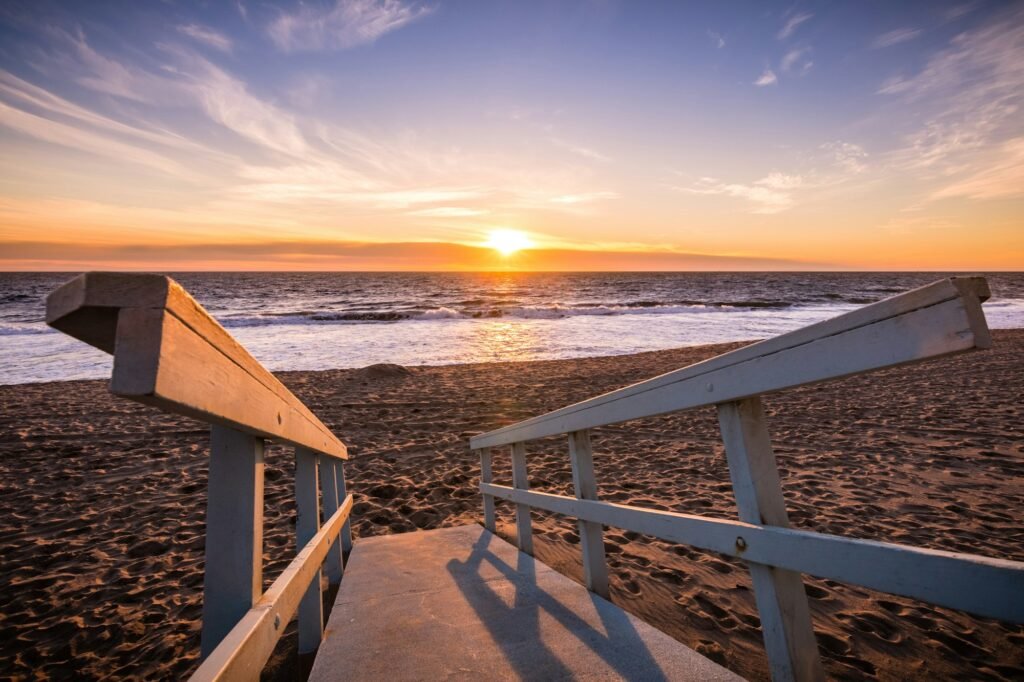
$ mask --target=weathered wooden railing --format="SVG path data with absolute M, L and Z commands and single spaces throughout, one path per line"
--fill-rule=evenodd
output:
M 602 538 L 603 526 L 613 526 L 743 559 L 748 561 L 772 676 L 777 680 L 815 680 L 824 677 L 801 573 L 841 581 L 1002 620 L 1024 623 L 1024 563 L 791 529 L 760 395 L 954 353 L 989 348 L 991 343 L 981 304 L 990 294 L 983 278 L 954 278 L 940 281 L 840 316 L 470 439 L 472 448 L 480 452 L 485 527 L 495 531 L 495 498 L 515 503 L 518 548 L 532 554 L 530 507 L 578 518 L 585 583 L 595 593 L 608 597 L 608 577 Z M 716 406 L 740 521 L 732 521 L 641 508 L 598 501 L 589 432 L 590 428 L 711 405 Z M 576 498 L 528 491 L 526 441 L 567 433 Z M 492 447 L 511 445 L 512 487 L 492 483 Z
M 338 584 L 343 574 L 343 552 L 351 547 L 349 518 L 353 497 L 346 494 L 342 460 L 347 459 L 347 448 L 306 406 L 232 338 L 184 289 L 168 277 L 148 274 L 90 273 L 75 278 L 51 294 L 47 301 L 47 323 L 114 356 L 111 393 L 211 424 L 201 649 L 204 660 L 192 680 L 256 679 L 289 622 L 298 611 L 299 652 L 306 653 L 316 650 L 323 634 L 321 571 L 325 565 L 329 583 Z M 263 593 L 262 552 L 264 445 L 267 439 L 295 446 L 295 475 L 297 556 L 267 591 Z M 321 499 L 325 521 L 321 527 Z

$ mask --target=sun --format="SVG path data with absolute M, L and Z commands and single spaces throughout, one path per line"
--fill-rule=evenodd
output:
M 494 229 L 489 234 L 489 238 L 485 245 L 498 251 L 503 255 L 507 256 L 523 249 L 530 248 L 533 244 L 526 234 L 516 230 L 506 229 Z

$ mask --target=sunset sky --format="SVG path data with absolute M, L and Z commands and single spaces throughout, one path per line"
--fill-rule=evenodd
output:
M 712 3 L 340 0 L 324 2 L 34 2 L 0 4 L 0 270 L 154 269 L 160 270 L 697 269 L 1024 269 L 1024 4 L 993 2 Z M 529 248 L 504 255 L 493 243 L 494 230 L 514 230 Z

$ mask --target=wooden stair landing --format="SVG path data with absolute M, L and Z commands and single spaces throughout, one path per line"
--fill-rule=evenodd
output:
M 355 543 L 310 678 L 312 682 L 346 679 L 386 680 L 493 679 L 553 680 L 574 679 L 685 680 L 740 680 L 734 674 L 598 596 L 476 524 L 451 528 L 362 539 Z

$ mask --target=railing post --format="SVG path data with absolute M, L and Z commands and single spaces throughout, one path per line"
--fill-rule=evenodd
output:
M 600 523 L 578 520 L 578 527 L 581 544 L 584 581 L 588 589 L 605 598 L 609 598 L 609 581 L 603 541 L 603 528 Z M 575 494 L 578 499 L 598 500 L 589 429 L 569 433 L 569 449 Z
M 533 549 L 530 507 L 526 504 L 516 504 L 517 547 L 526 554 L 533 555 Z M 526 458 L 525 442 L 512 443 L 511 455 L 513 488 L 527 490 L 529 487 Z
M 318 455 L 314 452 L 298 446 L 295 450 L 295 464 L 296 536 L 298 552 L 318 533 L 320 523 L 320 513 L 318 499 Z M 318 647 L 322 636 L 323 628 L 321 585 L 321 571 L 317 569 L 299 605 L 298 616 L 299 654 L 313 653 Z
M 484 527 L 493 533 L 496 529 L 495 510 L 495 501 L 493 495 L 483 493 Z M 493 475 L 492 472 L 492 459 L 491 448 L 481 448 L 479 451 L 481 463 L 481 483 L 491 483 Z
M 334 460 L 335 465 L 334 470 L 337 486 L 339 503 L 343 503 L 348 494 L 344 470 L 344 465 L 342 459 Z M 351 528 L 351 522 L 350 517 L 346 519 L 340 534 L 342 553 L 346 554 L 351 552 L 353 542 Z
M 740 520 L 748 523 L 768 526 L 789 527 L 789 522 L 775 458 L 771 446 L 766 417 L 760 398 L 756 396 L 742 400 L 718 404 L 718 415 Z M 791 681 L 820 680 L 824 677 L 805 590 L 799 573 L 748 561 L 773 681 Z M 737 538 L 737 547 L 741 548 L 741 538 Z
M 340 463 L 336 458 L 328 457 L 321 457 L 320 481 L 324 515 L 325 520 L 331 518 L 339 507 L 340 502 L 344 500 L 344 494 L 339 495 L 337 476 L 335 472 Z M 343 559 L 343 551 L 339 533 L 338 538 L 332 538 L 332 544 L 328 551 L 325 566 L 329 584 L 333 586 L 339 585 L 344 572 Z
M 211 435 L 206 523 L 204 585 L 201 654 L 205 659 L 262 595 L 262 546 L 264 459 L 264 440 L 226 427 L 211 425 Z

